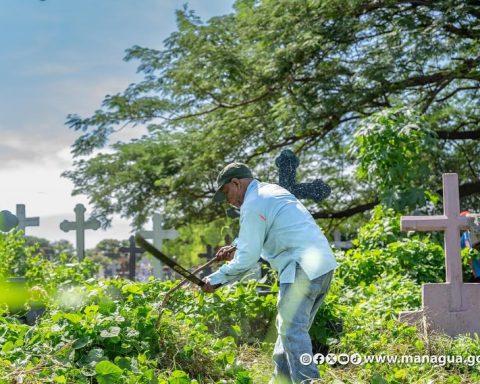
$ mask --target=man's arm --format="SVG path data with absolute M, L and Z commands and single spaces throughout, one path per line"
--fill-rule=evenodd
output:
M 210 285 L 223 284 L 228 282 L 245 273 L 252 268 L 259 259 L 265 241 L 267 224 L 265 216 L 255 209 L 248 209 L 240 218 L 240 232 L 237 241 L 235 254 L 233 260 L 229 263 L 224 265 L 217 271 L 206 278 Z

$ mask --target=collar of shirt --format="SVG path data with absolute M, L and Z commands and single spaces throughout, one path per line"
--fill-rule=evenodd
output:
M 248 195 L 252 193 L 253 191 L 253 190 L 257 189 L 259 181 L 257 179 L 253 179 L 248 186 L 245 193 L 244 198 L 244 202 L 247 201 Z

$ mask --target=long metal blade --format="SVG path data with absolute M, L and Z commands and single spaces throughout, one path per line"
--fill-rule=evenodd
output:
M 184 277 L 193 283 L 201 287 L 205 286 L 205 282 L 199 278 L 183 267 L 178 264 L 174 260 L 170 258 L 155 247 L 139 234 L 136 234 L 135 239 L 138 245 L 153 256 L 155 257 L 171 268 L 176 272 Z

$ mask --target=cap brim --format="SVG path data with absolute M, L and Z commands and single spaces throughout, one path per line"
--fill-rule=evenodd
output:
M 223 186 L 221 186 L 215 193 L 212 199 L 213 202 L 218 203 L 225 201 L 226 198 L 224 193 L 221 190 Z

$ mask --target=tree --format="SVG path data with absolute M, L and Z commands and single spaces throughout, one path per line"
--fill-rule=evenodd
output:
M 75 255 L 75 249 L 73 245 L 67 240 L 60 240 L 51 242 L 45 238 L 41 238 L 33 236 L 25 236 L 25 243 L 27 246 L 34 247 L 44 256 L 51 260 L 58 259 L 59 255 L 63 253 L 71 255 Z
M 106 96 L 101 108 L 92 117 L 68 116 L 67 124 L 81 134 L 72 147 L 76 158 L 74 169 L 64 173 L 75 185 L 74 193 L 88 195 L 107 225 L 109 216 L 116 212 L 132 219 L 138 227 L 160 206 L 164 206 L 168 217 L 176 223 L 206 221 L 224 214 L 223 208 L 209 204 L 217 171 L 226 163 L 236 159 L 246 161 L 263 180 L 276 181 L 275 158 L 283 148 L 292 148 L 301 159 L 301 179 L 320 176 L 333 188 L 332 197 L 320 204 L 308 204 L 315 217 L 341 220 L 370 209 L 381 201 L 411 210 L 441 190 L 441 173 L 459 172 L 463 205 L 478 204 L 480 195 L 479 167 L 480 113 L 478 107 L 480 83 L 480 12 L 474 0 L 413 0 L 409 1 L 325 0 L 237 0 L 232 14 L 213 18 L 204 23 L 186 8 L 177 13 L 178 30 L 169 36 L 162 51 L 136 46 L 127 51 L 126 60 L 137 60 L 144 79 L 121 93 Z M 87 157 L 107 145 L 110 134 L 123 126 L 148 124 L 149 134 L 130 142 L 113 144 L 113 153 L 101 153 Z M 416 177 L 394 177 L 399 174 Z

